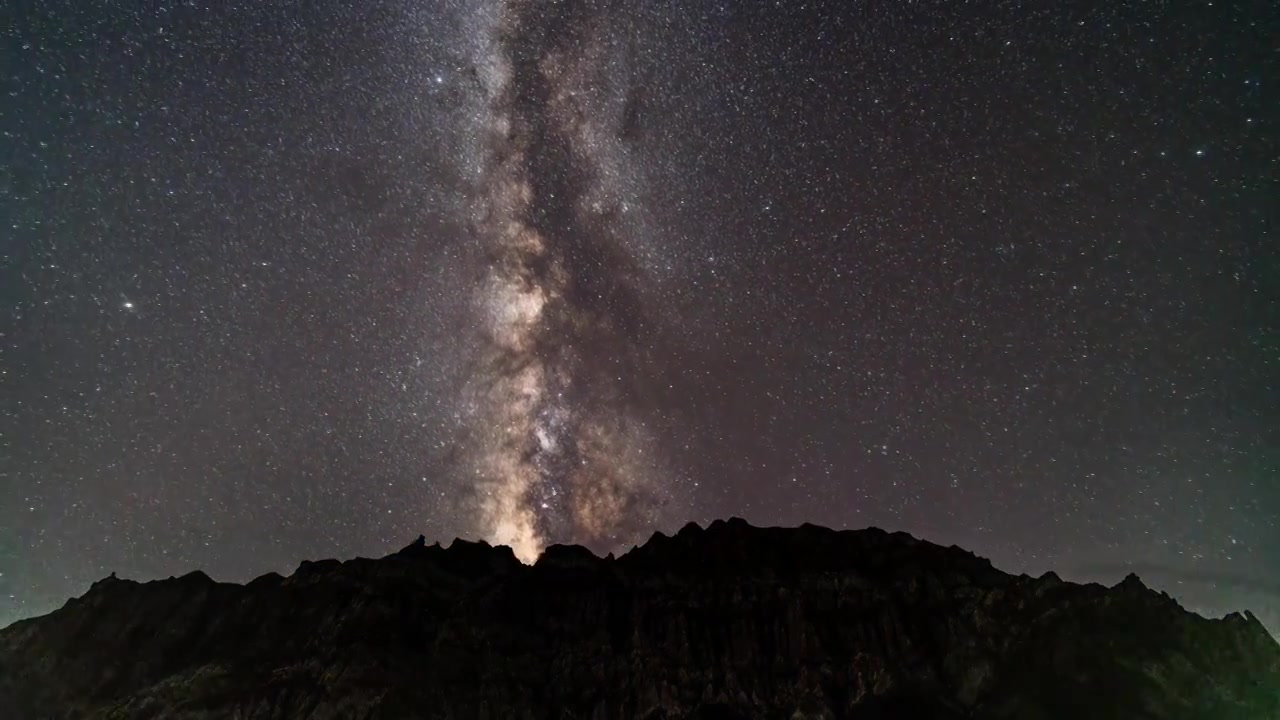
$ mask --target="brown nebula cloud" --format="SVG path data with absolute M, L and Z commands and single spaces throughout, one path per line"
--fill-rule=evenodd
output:
M 465 394 L 470 413 L 462 470 L 472 491 L 466 510 L 474 514 L 480 533 L 493 542 L 510 545 L 522 559 L 533 560 L 547 543 L 576 541 L 602 551 L 617 549 L 657 522 L 670 497 L 650 417 L 654 379 L 663 372 L 649 351 L 663 332 L 644 304 L 642 267 L 628 250 L 624 227 L 616 221 L 627 198 L 625 171 L 609 160 L 623 140 L 625 117 L 609 110 L 599 91 L 614 60 L 605 11 L 597 4 L 574 2 L 513 2 L 505 4 L 482 78 L 488 101 L 486 173 L 480 188 L 476 238 L 483 247 L 484 269 L 473 303 L 481 339 Z

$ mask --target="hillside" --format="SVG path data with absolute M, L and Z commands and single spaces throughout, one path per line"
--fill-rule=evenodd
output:
M 655 537 L 620 558 L 598 558 L 581 547 L 553 546 L 532 567 L 521 564 L 507 548 L 456 540 L 449 548 L 419 542 L 381 559 L 305 562 L 288 578 L 271 573 L 244 585 L 217 583 L 201 573 L 146 583 L 108 577 L 48 616 L 22 621 L 0 631 L 0 718 L 153 718 L 266 720 L 270 718 L 912 718 L 1183 718 L 1280 719 L 1280 648 L 1257 619 L 1247 614 L 1205 620 L 1131 576 L 1112 588 L 1006 574 L 971 553 L 877 530 L 763 529 L 732 519 Z

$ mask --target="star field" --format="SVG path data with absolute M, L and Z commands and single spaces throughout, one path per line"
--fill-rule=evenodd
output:
M 487 537 L 530 559 L 553 541 L 619 553 L 655 531 L 737 514 L 756 524 L 876 525 L 975 550 L 1006 570 L 1112 583 L 1131 569 L 1204 613 L 1250 607 L 1275 631 L 1280 620 L 1280 202 L 1280 67 L 1274 49 L 1280 13 L 1265 1 L 1174 6 L 1119 1 L 1094 9 L 1010 3 L 626 3 L 609 0 L 376 0 L 369 2 L 150 3 L 144 11 L 46 2 L 21 10 L 3 39 L 2 170 L 4 439 L 0 480 L 0 624 L 50 610 L 109 572 L 146 580 L 200 568 L 226 581 L 291 570 L 303 558 L 385 554 L 416 538 Z

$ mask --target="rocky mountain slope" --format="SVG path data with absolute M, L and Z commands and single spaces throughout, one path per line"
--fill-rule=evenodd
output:
M 1005 574 L 970 553 L 876 530 L 761 529 L 733 520 L 659 536 L 620 558 L 598 558 L 580 547 L 552 546 L 533 567 L 522 565 L 507 548 L 457 541 L 449 549 L 417 543 L 379 560 L 304 562 L 290 578 L 269 574 L 243 586 L 215 582 L 200 573 L 144 584 L 109 577 L 54 613 L 0 629 L 0 718 L 234 718 L 238 720 L 358 718 L 932 718 L 1126 718 L 1280 719 L 1280 648 L 1256 619 L 1247 614 L 1212 620 L 1192 615 L 1133 576 L 1111 588 Z

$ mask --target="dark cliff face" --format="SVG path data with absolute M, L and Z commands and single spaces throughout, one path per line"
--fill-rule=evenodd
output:
M 269 574 L 244 586 L 216 583 L 201 573 L 146 584 L 107 578 L 53 614 L 0 629 L 0 718 L 314 718 L 930 718 L 1183 718 L 1280 719 L 1280 648 L 1252 615 L 1212 620 L 1194 616 L 1131 576 L 1113 588 L 1006 575 L 973 554 L 875 530 L 837 532 L 820 528 L 758 529 L 736 520 L 655 538 L 621 558 L 597 558 L 581 547 L 551 547 L 533 568 L 520 564 L 508 549 L 458 541 L 447 549 L 416 544 L 383 559 L 303 563 L 290 578 Z

